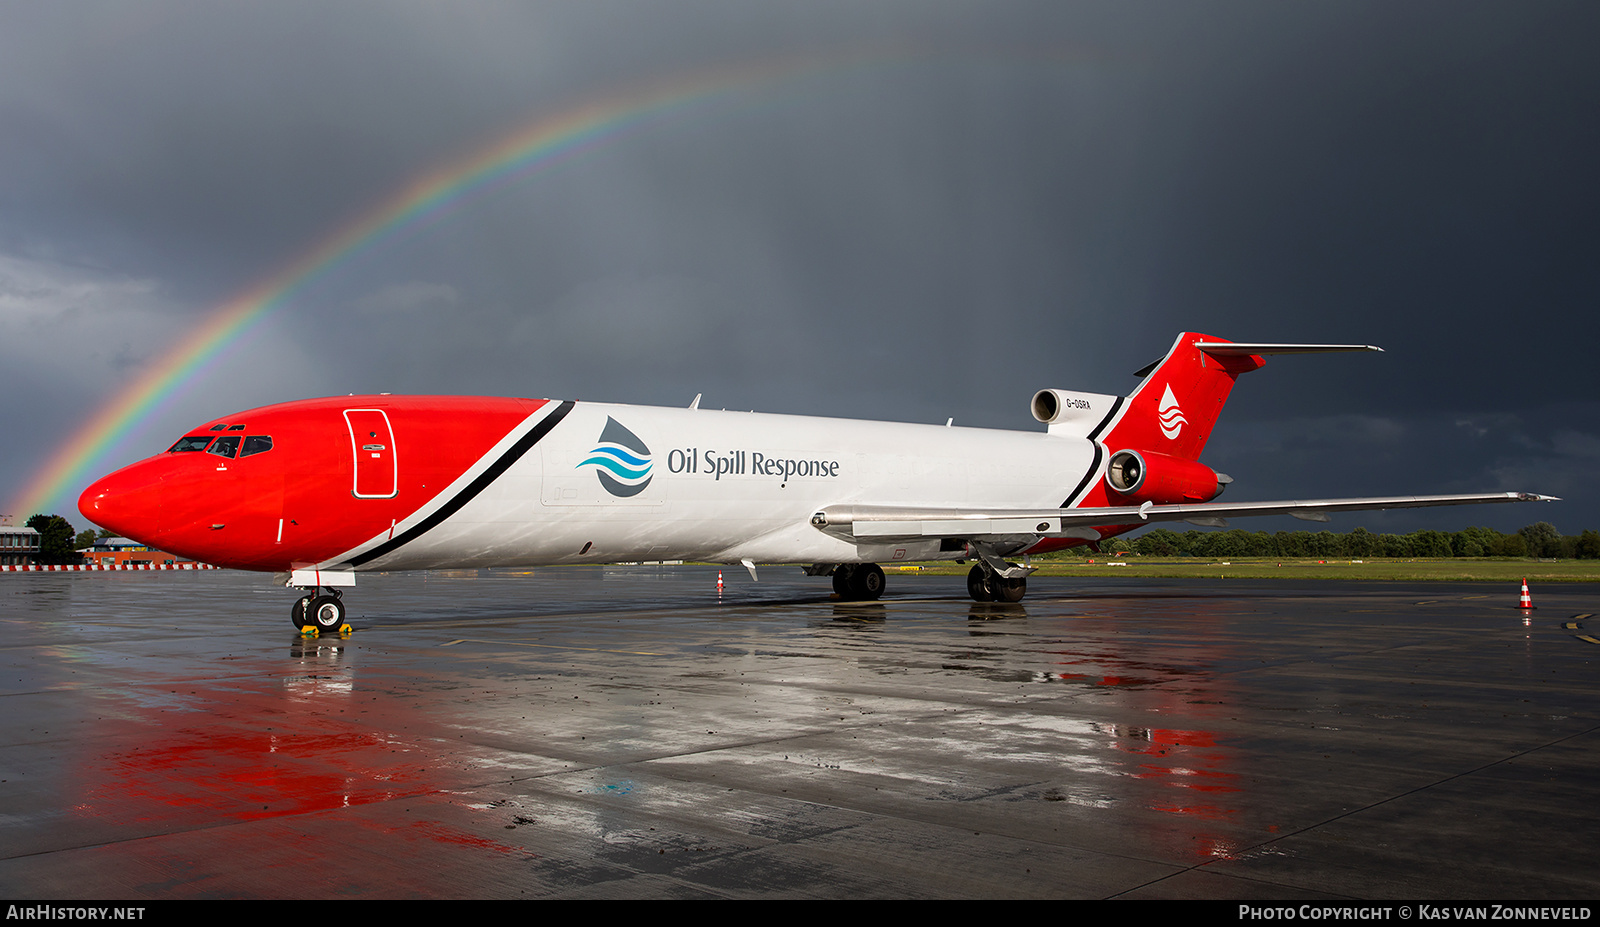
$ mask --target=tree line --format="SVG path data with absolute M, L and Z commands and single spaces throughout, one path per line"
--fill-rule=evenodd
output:
M 51 565 L 68 565 L 81 563 L 83 558 L 82 551 L 92 546 L 97 540 L 113 536 L 112 532 L 102 529 L 97 533 L 93 528 L 75 533 L 73 527 L 64 517 L 54 514 L 35 514 L 28 518 L 24 525 L 35 530 L 40 534 L 40 549 L 35 562 Z
M 1509 535 L 1484 527 L 1472 527 L 1454 532 L 1421 530 L 1407 534 L 1374 534 L 1361 526 L 1348 533 L 1298 531 L 1252 532 L 1239 529 L 1216 531 L 1153 529 L 1135 538 L 1117 538 L 1102 545 L 1105 550 L 1151 556 L 1327 558 L 1406 557 L 1512 557 L 1600 559 L 1600 532 L 1590 529 L 1575 535 L 1563 535 L 1549 522 L 1538 522 Z

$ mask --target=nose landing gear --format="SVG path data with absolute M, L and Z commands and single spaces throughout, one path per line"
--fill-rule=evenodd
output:
M 291 608 L 291 620 L 296 629 L 304 632 L 310 627 L 320 634 L 328 634 L 349 630 L 345 622 L 346 610 L 341 594 L 336 587 L 327 587 L 328 594 L 317 594 L 318 587 L 312 587 L 311 593 L 297 600 Z

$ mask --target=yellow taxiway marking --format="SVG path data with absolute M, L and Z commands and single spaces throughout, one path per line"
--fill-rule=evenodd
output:
M 1585 619 L 1594 617 L 1594 613 L 1585 613 L 1575 616 L 1570 620 L 1563 623 L 1563 628 L 1567 630 L 1580 630 L 1583 626 L 1580 622 Z M 1584 634 L 1575 634 L 1573 636 L 1580 640 L 1595 644 L 1600 644 L 1600 640 L 1592 636 Z
M 440 646 L 452 646 L 463 643 L 480 643 L 505 646 L 505 645 L 592 652 L 603 652 L 633 655 L 642 655 L 663 656 L 668 654 L 656 652 L 627 650 L 608 648 L 599 648 L 543 644 L 518 641 L 495 641 L 480 639 L 455 639 L 447 642 Z

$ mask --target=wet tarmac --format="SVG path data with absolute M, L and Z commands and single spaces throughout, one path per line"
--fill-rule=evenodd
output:
M 974 606 L 960 578 L 890 576 L 890 595 L 871 606 L 832 602 L 826 582 L 768 566 L 759 584 L 732 570 L 719 602 L 713 568 L 639 568 L 364 576 L 349 596 L 353 636 L 301 642 L 287 622 L 292 593 L 251 574 L 25 574 L 0 576 L 0 894 L 39 899 L 299 898 L 910 898 L 1547 899 L 1600 897 L 1600 802 L 1600 586 L 1535 588 L 1533 613 L 1514 609 L 1516 589 L 1470 585 L 1033 580 L 1021 606 Z

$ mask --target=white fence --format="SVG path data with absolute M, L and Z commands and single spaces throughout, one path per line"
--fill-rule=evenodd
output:
M 131 571 L 219 569 L 213 565 L 193 562 L 184 562 L 173 564 L 124 564 L 102 565 L 95 564 L 67 565 L 44 565 L 40 564 L 20 565 L 0 565 L 0 572 L 74 571 Z

